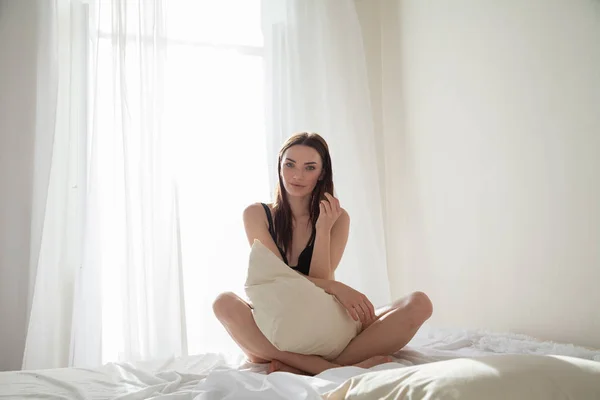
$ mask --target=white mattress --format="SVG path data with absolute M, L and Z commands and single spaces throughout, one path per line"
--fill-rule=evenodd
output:
M 335 388 L 351 377 L 364 373 L 366 370 L 354 367 L 344 367 L 327 371 L 315 377 L 307 377 L 284 373 L 265 374 L 265 366 L 245 362 L 242 355 L 205 354 L 157 362 L 138 363 L 134 365 L 126 363 L 112 363 L 96 369 L 85 369 L 71 368 L 37 371 L 0 372 L 0 399 L 45 398 L 72 399 L 194 399 L 199 400 L 226 399 L 320 399 L 322 393 Z M 460 357 L 495 354 L 550 354 L 571 356 L 600 361 L 600 352 L 572 345 L 538 341 L 525 335 L 503 334 L 478 331 L 434 330 L 424 327 L 405 349 L 395 354 L 395 362 L 376 367 L 371 370 L 391 369 Z

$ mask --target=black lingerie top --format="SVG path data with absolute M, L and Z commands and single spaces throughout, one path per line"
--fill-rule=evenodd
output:
M 300 254 L 298 258 L 298 262 L 296 266 L 290 266 L 293 269 L 307 276 L 309 275 L 310 267 L 311 262 L 314 248 L 314 240 L 316 235 L 316 231 L 313 226 L 313 231 L 308 243 L 306 247 Z M 278 249 L 282 257 L 284 262 L 289 266 L 288 261 L 284 251 L 279 247 L 276 234 L 274 228 L 273 220 L 269 206 L 263 203 L 261 203 L 265 210 L 268 219 L 269 229 L 270 234 Z

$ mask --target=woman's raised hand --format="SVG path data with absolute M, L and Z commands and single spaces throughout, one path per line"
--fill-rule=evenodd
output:
M 333 226 L 342 213 L 342 209 L 340 206 L 339 200 L 329 193 L 325 193 L 326 199 L 322 200 L 319 205 L 320 207 L 320 213 L 316 223 L 316 229 L 322 229 L 330 231 Z
M 352 318 L 357 321 L 360 320 L 365 325 L 376 317 L 373 305 L 365 295 L 350 287 L 338 281 L 333 281 L 328 292 L 336 297 L 340 303 L 344 306 Z

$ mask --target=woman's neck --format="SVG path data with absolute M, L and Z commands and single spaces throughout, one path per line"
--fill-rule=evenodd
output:
M 310 215 L 309 209 L 309 205 L 311 197 L 312 196 L 296 197 L 288 196 L 288 200 L 293 218 L 297 220 L 306 217 Z

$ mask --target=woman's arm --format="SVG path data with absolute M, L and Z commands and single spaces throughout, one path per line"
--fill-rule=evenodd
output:
M 334 280 L 310 277 L 306 277 L 317 286 L 321 288 L 327 293 L 335 296 L 338 300 L 346 309 L 352 318 L 357 321 L 360 321 L 364 324 L 368 323 L 376 317 L 374 307 L 370 301 L 365 295 L 342 283 Z
M 326 279 L 316 278 L 309 276 L 305 277 L 312 282 L 317 286 L 321 288 L 327 293 L 332 294 L 332 285 L 333 287 L 335 281 L 332 279 Z
M 339 207 L 339 203 L 337 199 L 327 194 L 329 201 L 325 201 L 326 204 L 322 206 L 320 215 L 316 227 L 316 235 L 309 275 L 312 278 L 316 278 L 329 280 L 334 279 L 334 274 L 342 258 L 348 239 L 349 234 L 350 218 L 347 212 Z
M 348 240 L 350 220 L 348 213 L 339 206 L 339 201 L 326 192 L 327 201 L 323 201 L 320 207 L 320 215 L 316 225 L 316 239 L 308 279 L 326 292 L 336 297 L 346 309 L 352 318 L 365 324 L 376 317 L 373 305 L 365 295 L 342 283 L 334 280 L 334 273 L 343 255 Z

